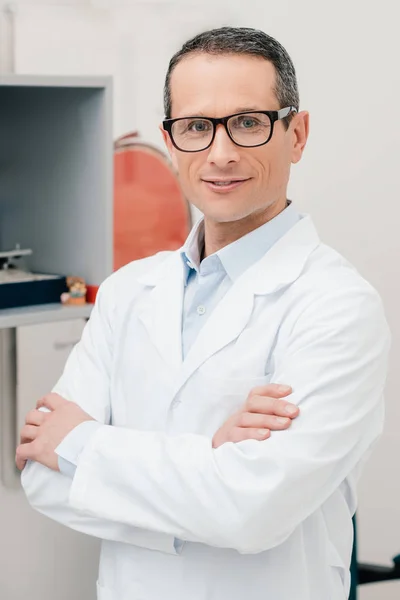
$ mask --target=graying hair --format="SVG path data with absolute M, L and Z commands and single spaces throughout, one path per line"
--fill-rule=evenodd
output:
M 276 74 L 275 87 L 274 91 L 281 109 L 291 105 L 299 111 L 299 94 L 295 69 L 292 61 L 288 53 L 282 45 L 272 37 L 261 31 L 251 28 L 222 27 L 204 32 L 187 41 L 177 53 L 171 58 L 166 76 L 164 88 L 164 104 L 165 118 L 171 118 L 171 89 L 170 84 L 172 72 L 180 61 L 186 56 L 193 53 L 204 53 L 214 55 L 238 54 L 262 57 L 274 65 Z

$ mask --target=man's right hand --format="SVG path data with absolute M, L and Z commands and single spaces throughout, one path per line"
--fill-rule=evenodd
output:
M 284 386 L 276 384 L 270 384 L 265 386 L 254 388 L 249 394 L 244 406 L 224 423 L 220 429 L 216 432 L 213 438 L 213 448 L 216 448 L 227 442 L 239 442 L 247 439 L 264 440 L 269 437 L 271 431 L 287 429 L 290 425 L 292 420 L 298 416 L 299 410 L 297 406 L 282 399 L 291 394 L 292 390 L 289 386 Z

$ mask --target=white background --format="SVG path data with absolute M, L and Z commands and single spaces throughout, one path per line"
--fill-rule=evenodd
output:
M 385 432 L 371 459 L 360 484 L 359 531 L 359 553 L 362 560 L 389 563 L 391 556 L 400 553 L 400 439 L 399 435 L 400 411 L 397 374 L 400 360 L 399 273 L 400 238 L 398 234 L 400 214 L 399 152 L 400 45 L 398 31 L 400 13 L 397 0 L 338 0 L 329 3 L 319 0 L 251 0 L 234 2 L 185 0 L 179 1 L 63 0 L 12 2 L 10 12 L 3 12 L 8 3 L 0 1 L 0 71 L 37 74 L 113 74 L 115 79 L 114 124 L 115 137 L 130 130 L 139 130 L 143 140 L 162 145 L 157 123 L 162 119 L 162 88 L 169 58 L 188 37 L 209 27 L 235 25 L 258 27 L 277 38 L 291 54 L 298 73 L 302 109 L 310 110 L 311 134 L 304 158 L 293 170 L 289 196 L 302 210 L 312 214 L 323 240 L 339 250 L 376 286 L 383 298 L 393 335 L 391 367 L 387 388 L 387 418 Z M 363 588 L 361 599 L 393 600 L 400 597 L 399 583 Z

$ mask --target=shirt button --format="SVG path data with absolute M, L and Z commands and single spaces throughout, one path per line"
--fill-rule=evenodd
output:
M 197 311 L 198 315 L 203 315 L 206 311 L 206 310 L 205 306 L 201 305 L 197 307 Z

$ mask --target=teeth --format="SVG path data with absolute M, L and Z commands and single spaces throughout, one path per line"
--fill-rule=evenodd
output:
M 229 185 L 234 182 L 230 181 L 226 181 L 224 182 L 212 182 L 214 185 L 223 186 Z

